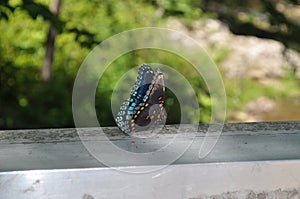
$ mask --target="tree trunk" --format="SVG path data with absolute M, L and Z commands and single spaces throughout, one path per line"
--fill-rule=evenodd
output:
M 48 32 L 46 46 L 46 51 L 42 66 L 41 76 L 43 81 L 47 81 L 50 80 L 52 72 L 52 67 L 54 58 L 55 46 L 55 38 L 58 33 L 58 32 L 53 23 L 55 22 L 52 22 L 54 21 L 50 22 L 50 26 Z M 55 20 L 56 19 L 59 13 L 61 5 L 62 0 L 52 0 L 50 7 L 50 10 L 53 14 Z

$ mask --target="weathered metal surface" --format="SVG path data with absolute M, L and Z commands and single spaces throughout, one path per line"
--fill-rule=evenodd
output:
M 84 199 L 105 198 L 191 198 L 195 199 L 214 198 L 245 198 L 249 199 L 266 198 L 275 198 L 279 199 L 292 198 L 299 198 L 300 184 L 300 161 L 278 161 L 266 162 L 261 162 L 220 163 L 198 164 L 172 165 L 161 170 L 155 172 L 140 174 L 125 173 L 111 168 L 81 169 L 61 170 L 55 170 L 21 171 L 16 172 L 0 173 L 0 198 L 62 198 L 80 198 Z M 143 167 L 131 167 L 128 171 L 135 172 L 147 171 L 151 166 Z
M 204 138 L 208 125 L 200 125 L 199 132 L 191 145 L 180 158 L 175 161 L 174 164 L 208 163 L 217 162 L 253 161 L 268 160 L 285 160 L 300 159 L 300 121 L 296 122 L 255 123 L 248 123 L 226 124 L 223 132 L 215 147 L 207 157 L 203 159 L 198 158 L 199 149 Z M 90 168 L 105 166 L 90 154 L 83 145 L 75 129 L 47 129 L 43 130 L 30 130 L 0 131 L 0 171 L 8 171 L 40 169 Z M 103 128 L 107 136 L 113 144 L 128 151 L 139 152 L 149 151 L 153 148 L 157 148 L 168 143 L 173 139 L 175 126 L 169 126 L 168 129 L 157 135 L 151 139 L 140 139 L 133 141 L 130 137 L 123 134 L 115 127 Z M 112 156 L 109 150 L 109 144 L 103 136 L 98 136 L 98 129 L 86 128 L 86 135 L 82 137 L 87 143 L 92 142 L 98 146 L 103 153 L 107 152 L 108 157 Z M 127 157 L 118 157 L 115 161 L 115 166 L 135 166 L 137 165 L 134 161 L 128 162 Z M 190 144 L 192 138 L 183 133 L 179 139 L 178 146 Z M 145 162 L 144 165 L 160 165 L 159 161 Z M 186 126 L 185 131 L 189 133 L 189 126 Z M 139 162 L 139 165 L 144 164 Z M 162 153 L 166 152 L 162 150 Z
M 201 125 L 196 137 L 183 155 L 170 165 L 163 168 L 160 165 L 160 160 L 142 162 L 142 166 L 135 166 L 141 162 L 129 161 L 127 157 L 119 157 L 114 161 L 115 166 L 109 168 L 94 158 L 87 150 L 81 141 L 96 144 L 106 156 L 107 158 L 114 157 L 109 151 L 109 142 L 123 149 L 134 152 L 145 152 L 169 143 L 175 135 L 176 126 L 170 126 L 162 132 L 149 139 L 133 139 L 123 134 L 115 127 L 104 128 L 105 135 L 99 136 L 99 130 L 94 128 L 83 129 L 85 133 L 80 138 L 74 129 L 19 130 L 15 131 L 0 131 L 0 198 L 131 198 L 280 198 L 300 198 L 300 122 L 291 122 L 226 124 L 223 132 L 215 147 L 207 157 L 203 159 L 198 158 L 199 149 L 204 138 L 208 125 Z M 178 146 L 184 146 L 192 140 L 190 129 L 188 125 L 183 128 L 183 132 L 178 134 Z M 164 155 L 170 155 L 170 151 L 161 150 Z

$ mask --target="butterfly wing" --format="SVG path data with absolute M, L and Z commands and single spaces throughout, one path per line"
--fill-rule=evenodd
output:
M 130 94 L 130 98 L 125 101 L 120 108 L 120 110 L 117 115 L 116 120 L 116 122 L 118 126 L 122 131 L 126 133 L 130 133 L 132 131 L 130 122 L 140 107 L 144 105 L 148 97 L 146 97 L 149 92 L 149 88 L 152 83 L 155 74 L 154 73 L 150 66 L 143 64 L 140 68 L 139 67 L 138 76 L 135 84 Z
M 141 130 L 147 129 L 154 126 L 154 127 L 158 125 L 159 124 L 164 124 L 166 120 L 166 112 L 164 108 L 165 106 L 165 92 L 164 77 L 162 72 L 158 69 L 154 78 L 154 82 L 153 83 L 150 87 L 148 100 L 146 102 L 143 106 L 141 106 L 134 116 L 134 120 L 131 121 L 131 126 L 135 126 L 136 129 Z
M 123 103 L 118 114 L 116 118 L 117 125 L 122 131 L 126 133 L 130 133 L 133 131 L 138 131 L 147 129 L 152 126 L 166 121 L 166 113 L 164 109 L 165 101 L 165 92 L 164 77 L 162 72 L 158 69 L 155 75 L 153 71 L 148 65 L 145 64 L 140 67 L 138 74 L 137 80 L 130 94 L 130 98 Z

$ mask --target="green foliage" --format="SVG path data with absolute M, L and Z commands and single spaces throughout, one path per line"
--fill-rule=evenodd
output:
M 9 0 L 2 0 L 0 3 L 0 19 L 8 20 L 9 18 L 9 16 L 14 9 L 14 7 L 9 4 Z
M 111 36 L 125 30 L 147 26 L 160 26 L 163 22 L 157 12 L 157 7 L 146 2 L 124 1 L 113 0 L 109 2 L 101 0 L 96 0 L 87 2 L 71 0 L 63 1 L 59 18 L 55 21 L 48 9 L 50 1 L 46 0 L 33 1 L 29 0 L 13 0 L 1 2 L 0 7 L 0 61 L 0 80 L 1 86 L 0 97 L 0 128 L 4 129 L 19 128 L 73 127 L 73 122 L 71 106 L 72 87 L 78 69 L 81 63 L 98 41 L 102 41 Z M 202 96 L 206 95 L 204 82 L 195 73 L 193 68 L 184 60 L 168 53 L 143 50 L 130 53 L 119 58 L 109 67 L 102 78 L 96 94 L 96 105 L 98 118 L 102 125 L 115 125 L 111 112 L 111 96 L 117 82 L 123 74 L 131 68 L 144 63 L 160 62 L 173 67 L 178 70 L 191 81 L 196 94 Z M 60 32 L 56 39 L 52 80 L 48 82 L 42 82 L 40 77 L 41 67 L 45 52 L 45 43 L 50 20 L 55 23 Z M 180 123 L 180 107 L 176 98 L 171 91 L 167 90 L 168 123 Z M 198 16 L 189 5 L 189 1 L 176 4 L 174 8 L 183 12 L 186 19 Z M 167 9 L 174 9 L 168 3 L 162 2 Z M 130 90 L 132 85 L 125 85 L 124 89 Z M 206 109 L 209 105 L 203 104 L 201 108 Z M 209 121 L 201 119 L 203 123 Z
M 44 84 L 39 81 L 39 75 L 40 71 L 36 68 L 28 66 L 26 67 L 16 67 L 11 64 L 13 63 L 6 63 L 0 66 L 1 76 L 0 82 L 1 86 L 0 96 L 1 112 L 0 124 L 1 128 L 37 128 L 53 126 L 51 127 L 72 126 L 71 99 L 72 79 L 64 74 L 64 71 L 58 71 L 61 75 L 60 79 L 55 77 L 48 84 Z
M 1 0 L 0 5 L 0 110 L 0 129 L 61 127 L 73 127 L 73 122 L 71 104 L 72 88 L 78 69 L 85 58 L 98 43 L 120 32 L 130 29 L 148 26 L 164 26 L 164 17 L 175 16 L 185 21 L 188 26 L 196 19 L 207 16 L 202 13 L 202 4 L 209 2 L 204 0 L 185 0 L 181 1 L 167 0 L 136 1 L 132 0 L 123 1 L 117 0 L 106 1 L 102 0 L 83 1 L 67 0 L 63 1 L 60 14 L 56 20 L 49 10 L 50 0 Z M 191 84 L 200 106 L 200 122 L 205 123 L 210 122 L 211 108 L 211 100 L 204 81 L 187 61 L 180 57 L 167 52 L 147 49 L 135 51 L 122 56 L 113 62 L 105 72 L 98 87 L 95 99 L 98 118 L 102 125 L 115 125 L 111 108 L 111 97 L 119 79 L 130 69 L 143 63 L 160 63 L 170 66 L 180 72 Z M 248 101 L 262 95 L 273 97 L 288 96 L 290 88 L 299 88 L 293 75 L 281 80 L 284 87 L 275 89 L 272 87 L 262 86 L 256 82 L 248 80 L 226 80 L 225 84 L 228 95 L 228 108 L 232 110 L 241 108 Z M 52 22 L 59 32 L 56 38 L 52 80 L 48 82 L 41 82 L 41 67 L 45 54 L 45 46 L 49 22 Z M 167 99 L 168 123 L 180 123 L 181 109 L 174 93 L 167 89 L 166 93 Z M 216 45 L 212 50 L 214 59 L 218 64 L 230 53 L 226 47 Z M 121 88 L 125 91 L 123 98 L 127 98 L 130 90 L 133 85 L 121 84 Z M 246 22 L 252 22 L 256 19 L 247 15 Z M 132 74 L 132 78 L 136 79 L 136 74 Z M 214 15 L 220 17 L 217 11 Z
M 170 16 L 174 16 L 181 17 L 185 21 L 188 26 L 190 26 L 195 19 L 199 19 L 202 13 L 201 8 L 200 10 L 201 1 L 197 0 L 184 0 L 180 1 L 172 0 L 157 0 L 156 2 L 159 9 L 163 11 L 163 16 L 167 17 Z
M 227 110 L 231 111 L 238 110 L 242 110 L 245 106 L 248 101 L 254 100 L 261 96 L 267 97 L 276 101 L 279 101 L 283 99 L 288 99 L 297 96 L 299 93 L 299 81 L 291 71 L 288 75 L 282 78 L 277 82 L 277 86 L 269 85 L 263 85 L 255 80 L 247 79 L 234 80 L 232 79 L 225 79 L 225 84 L 227 96 Z

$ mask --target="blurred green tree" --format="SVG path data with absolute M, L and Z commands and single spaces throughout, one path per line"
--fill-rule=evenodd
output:
M 248 1 L 227 0 L 223 1 L 207 0 L 185 0 L 181 1 L 169 0 L 148 0 L 138 1 L 130 0 L 126 1 L 114 0 L 109 1 L 101 0 L 84 1 L 68 0 L 62 1 L 59 15 L 49 9 L 50 2 L 59 3 L 60 0 L 0 0 L 0 7 L 0 96 L 0 128 L 4 129 L 19 128 L 66 127 L 73 127 L 71 100 L 73 83 L 81 63 L 88 54 L 97 44 L 115 34 L 130 29 L 148 26 L 163 26 L 164 19 L 170 16 L 175 16 L 182 19 L 189 26 L 194 21 L 202 17 L 215 16 L 229 25 L 231 31 L 236 34 L 253 35 L 260 37 L 273 39 L 281 42 L 287 47 L 300 51 L 298 13 L 296 9 L 299 2 L 292 0 L 276 0 Z M 111 69 L 106 71 L 97 90 L 96 99 L 96 105 L 98 117 L 102 125 L 115 125 L 111 114 L 110 101 L 114 87 L 119 78 L 129 69 L 143 63 L 159 62 L 173 67 L 180 71 L 191 83 L 197 95 L 201 110 L 201 122 L 209 123 L 210 115 L 210 101 L 209 94 L 202 79 L 194 75 L 192 67 L 185 61 L 165 53 L 149 51 L 135 51 L 121 57 L 113 62 Z M 176 100 L 171 92 L 166 94 L 171 98 L 167 103 L 170 114 L 168 123 L 177 123 L 180 110 L 176 104 Z M 48 75 L 42 78 L 41 73 L 48 45 L 53 47 L 54 43 L 53 54 L 53 61 L 45 68 L 51 68 L 53 75 L 48 79 Z M 49 43 L 49 33 L 49 24 L 57 31 L 55 39 Z M 132 85 L 127 85 L 129 91 Z

